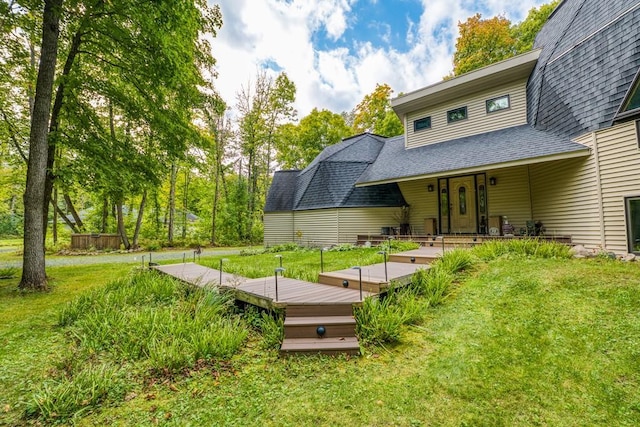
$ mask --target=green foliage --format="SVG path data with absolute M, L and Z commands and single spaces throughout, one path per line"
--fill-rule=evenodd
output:
M 9 279 L 14 277 L 18 274 L 19 270 L 18 268 L 14 267 L 0 267 L 0 279 Z
M 455 274 L 470 268 L 474 263 L 474 258 L 472 253 L 465 249 L 457 248 L 453 250 L 445 252 L 433 265 L 434 268 L 441 269 L 451 274 Z
M 454 67 L 453 76 L 457 76 L 531 50 L 536 36 L 555 8 L 559 4 L 559 0 L 554 0 L 549 3 L 542 5 L 538 8 L 532 8 L 525 19 L 520 23 L 513 25 L 505 16 L 499 16 L 483 19 L 479 13 L 458 24 L 460 34 L 457 40 L 453 63 Z
M 569 246 L 557 242 L 549 241 L 543 241 L 533 238 L 532 239 L 496 240 L 486 242 L 473 248 L 472 253 L 482 260 L 489 261 L 503 256 L 522 257 L 555 258 L 567 259 L 572 256 Z
M 418 295 L 424 296 L 427 300 L 430 306 L 435 306 L 441 304 L 449 292 L 455 276 L 440 264 L 436 264 L 431 268 L 427 270 L 418 270 L 414 275 L 412 279 L 412 285 Z
M 130 386 L 127 380 L 125 370 L 112 364 L 101 363 L 97 365 L 88 365 L 69 376 L 60 374 L 55 378 L 46 380 L 34 394 L 27 404 L 25 415 L 31 418 L 38 418 L 51 422 L 62 422 L 74 419 L 79 419 L 106 403 L 121 400 Z
M 261 346 L 265 349 L 278 350 L 284 338 L 284 317 L 281 313 L 263 312 L 261 314 L 257 323 L 262 336 L 262 341 Z
M 318 110 L 314 108 L 308 115 L 301 119 L 298 125 L 288 123 L 279 127 L 276 143 L 277 151 L 277 159 L 283 169 L 303 169 L 325 148 L 339 142 L 345 137 L 349 136 L 352 132 L 341 115 L 325 110 Z
M 381 344 L 397 342 L 400 338 L 402 325 L 403 325 L 405 316 L 402 308 L 399 304 L 395 304 L 392 298 L 369 297 L 362 302 L 362 306 L 354 309 L 354 314 L 357 324 L 356 331 L 359 339 L 365 344 Z
M 515 42 L 510 32 L 511 22 L 503 16 L 498 16 L 486 19 L 481 19 L 481 14 L 477 13 L 462 23 L 458 23 L 460 35 L 456 41 L 456 49 L 454 53 L 454 75 L 459 75 L 510 57 L 515 54 L 514 48 Z
M 88 356 L 105 353 L 116 360 L 145 360 L 149 368 L 156 372 L 175 372 L 194 366 L 201 360 L 209 361 L 228 358 L 240 348 L 248 333 L 240 323 L 229 316 L 234 303 L 228 295 L 205 289 L 195 289 L 177 283 L 169 278 L 149 273 L 141 273 L 112 283 L 102 289 L 80 297 L 69 304 L 60 312 L 58 323 L 62 326 L 71 327 L 70 332 L 82 353 Z
M 392 110 L 390 102 L 393 91 L 387 83 L 381 85 L 377 83 L 373 92 L 365 96 L 361 102 L 356 106 L 354 110 L 353 129 L 354 133 L 371 132 L 383 136 L 391 137 L 402 134 L 404 130 L 402 123 L 393 110 Z
M 536 35 L 547 21 L 550 15 L 560 2 L 560 0 L 554 0 L 549 3 L 541 5 L 539 8 L 534 8 L 530 9 L 526 18 L 520 23 L 513 26 L 511 30 L 512 36 L 515 40 L 515 49 L 517 53 L 522 53 L 532 50 Z

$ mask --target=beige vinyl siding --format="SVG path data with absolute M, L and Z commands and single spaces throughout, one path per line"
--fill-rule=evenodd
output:
M 517 166 L 519 167 L 506 168 L 493 170 L 486 173 L 487 179 L 487 201 L 489 217 L 496 216 L 506 216 L 510 224 L 514 226 L 516 233 L 521 228 L 526 227 L 526 221 L 532 219 L 531 201 L 529 183 L 529 177 L 527 166 Z M 495 178 L 497 182 L 494 186 L 488 184 L 491 177 Z
M 548 235 L 571 235 L 574 244 L 582 244 L 590 248 L 595 248 L 601 245 L 600 213 L 596 172 L 594 155 L 584 158 L 563 160 L 531 165 L 530 170 L 532 186 L 533 216 L 536 221 L 542 221 Z M 590 136 L 577 140 L 590 146 Z
M 320 210 L 298 211 L 294 211 L 293 226 L 294 241 L 306 246 L 316 246 L 330 244 L 335 244 L 338 240 L 338 209 L 318 209 Z
M 501 87 L 475 93 L 467 98 L 458 98 L 454 101 L 441 104 L 427 109 L 414 112 L 407 115 L 406 138 L 406 148 L 413 148 L 457 138 L 478 134 L 519 125 L 526 123 L 526 80 L 520 80 L 505 85 Z M 485 101 L 503 95 L 510 95 L 510 108 L 487 114 Z M 447 123 L 447 110 L 467 106 L 468 119 L 452 123 Z M 429 116 L 431 117 L 431 128 L 414 132 L 413 127 L 413 121 Z
M 382 227 L 397 227 L 398 225 L 394 219 L 394 215 L 398 210 L 398 208 L 386 208 L 343 208 L 338 211 L 338 225 L 339 229 L 338 236 L 338 243 L 356 243 L 357 239 L 357 235 L 379 235 Z
M 293 224 L 293 214 L 292 210 L 287 212 L 270 212 L 264 214 L 264 245 L 269 246 L 283 243 L 294 242 Z
M 625 197 L 640 197 L 640 152 L 636 134 L 635 123 L 631 121 L 595 133 L 598 152 L 601 185 L 605 241 L 605 249 L 625 254 L 628 250 L 626 216 L 624 201 Z
M 400 182 L 398 184 L 403 195 L 410 208 L 410 212 L 411 218 L 410 223 L 413 234 L 424 234 L 424 220 L 428 218 L 433 218 L 438 219 L 438 186 L 437 179 L 423 179 L 419 180 Z M 427 188 L 429 184 L 434 186 L 434 192 L 428 192 Z

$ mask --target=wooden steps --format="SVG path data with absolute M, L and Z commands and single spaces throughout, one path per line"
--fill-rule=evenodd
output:
M 359 343 L 355 334 L 356 322 L 353 316 L 353 306 L 349 303 L 326 303 L 324 304 L 289 304 L 286 308 L 286 316 L 284 324 L 284 338 L 280 351 L 282 355 L 303 354 L 322 354 L 335 355 L 339 354 L 360 355 Z

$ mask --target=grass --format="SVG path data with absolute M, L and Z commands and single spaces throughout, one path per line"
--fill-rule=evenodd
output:
M 73 383 L 70 377 L 52 375 L 52 370 L 73 369 L 73 361 L 59 357 L 69 347 L 68 329 L 55 326 L 66 301 L 85 292 L 72 281 L 88 267 L 73 271 L 53 270 L 57 285 L 50 294 L 21 294 L 5 289 L 13 279 L 0 282 L 0 382 L 0 425 L 19 425 L 31 422 L 22 415 L 39 400 L 45 409 L 52 406 L 43 391 L 50 390 L 49 396 L 70 396 L 64 400 L 76 404 L 68 413 L 75 425 L 402 425 L 516 425 L 606 425 L 631 426 L 640 424 L 640 265 L 601 259 L 577 260 L 563 258 L 558 251 L 537 248 L 533 253 L 526 246 L 494 249 L 489 261 L 480 261 L 475 248 L 466 262 L 467 255 L 455 255 L 422 277 L 424 283 L 373 304 L 406 305 L 400 315 L 408 316 L 410 304 L 427 301 L 421 310 L 423 315 L 404 320 L 393 345 L 366 347 L 363 357 L 308 357 L 280 359 L 264 337 L 279 334 L 278 319 L 255 312 L 250 323 L 263 331 L 264 335 L 251 332 L 241 351 L 204 369 L 193 369 L 185 374 L 156 377 L 146 375 L 136 360 L 96 365 Z M 324 260 L 338 265 L 376 257 L 375 250 L 350 253 L 353 258 Z M 245 259 L 245 263 L 259 263 L 269 270 L 278 265 L 272 253 Z M 175 294 L 158 290 L 160 298 L 145 304 L 163 304 Z M 283 252 L 285 269 L 297 257 L 303 254 Z M 105 275 L 109 270 L 103 266 L 101 272 L 87 273 L 85 279 Z M 236 260 L 231 257 L 225 268 L 236 267 Z M 99 293 L 105 285 L 94 285 Z M 78 390 L 95 391 L 85 395 Z M 464 269 L 453 273 L 451 267 Z

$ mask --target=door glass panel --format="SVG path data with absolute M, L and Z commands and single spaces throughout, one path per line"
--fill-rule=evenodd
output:
M 633 198 L 631 199 L 627 199 L 628 225 L 629 244 L 631 252 L 640 253 L 640 198 Z
M 443 216 L 448 216 L 449 206 L 447 190 L 448 189 L 444 188 L 442 189 L 441 190 L 441 197 L 440 201 L 441 205 L 441 211 Z
M 464 187 L 460 187 L 459 190 L 459 214 L 461 215 L 465 215 L 467 211 L 466 204 L 466 188 Z
M 479 194 L 478 195 L 479 200 L 478 202 L 479 206 L 479 210 L 481 214 L 485 214 L 486 212 L 486 203 L 485 186 L 483 185 L 479 185 L 478 189 Z

